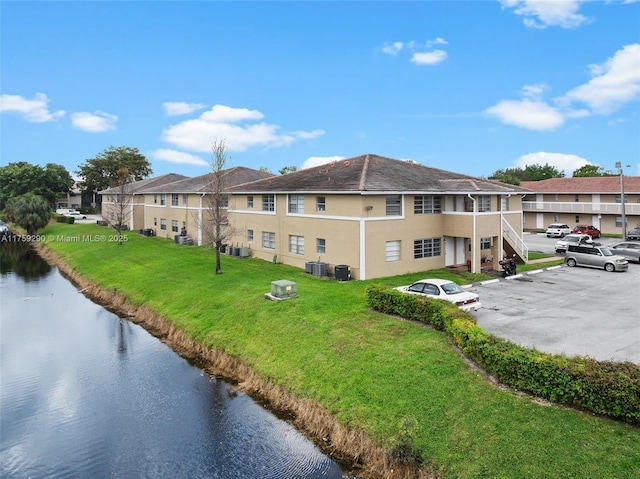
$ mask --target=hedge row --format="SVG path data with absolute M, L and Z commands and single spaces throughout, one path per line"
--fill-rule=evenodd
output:
M 74 224 L 75 220 L 75 217 L 62 215 L 58 214 L 54 214 L 54 217 L 58 223 L 63 223 Z
M 543 353 L 534 349 L 523 347 L 490 334 L 476 324 L 475 318 L 447 301 L 431 299 L 399 292 L 387 286 L 373 285 L 367 288 L 367 302 L 370 307 L 383 313 L 396 315 L 425 323 L 445 332 L 465 355 L 502 383 L 508 386 L 554 402 L 593 412 L 636 425 L 640 425 L 640 367 L 630 362 L 599 361 L 585 357 L 568 357 Z

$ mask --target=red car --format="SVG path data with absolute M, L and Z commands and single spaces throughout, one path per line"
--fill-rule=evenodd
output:
M 601 234 L 600 230 L 591 225 L 585 225 L 579 224 L 573 229 L 573 233 L 576 234 L 585 234 L 589 235 L 593 238 L 598 238 L 602 235 Z

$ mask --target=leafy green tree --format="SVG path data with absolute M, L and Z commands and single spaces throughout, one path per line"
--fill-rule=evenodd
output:
M 42 196 L 31 193 L 10 198 L 7 202 L 7 212 L 10 220 L 14 222 L 21 227 L 27 230 L 28 234 L 34 234 L 40 229 L 47 225 L 52 215 L 51 210 L 47 202 Z
M 297 167 L 295 166 L 285 166 L 279 170 L 280 175 L 285 175 L 285 174 L 297 171 Z
M 573 171 L 572 177 L 596 177 L 613 176 L 617 176 L 617 174 L 606 170 L 601 166 L 590 164 L 579 168 Z
M 0 168 L 0 209 L 4 209 L 8 199 L 30 193 L 42 196 L 48 203 L 53 205 L 58 197 L 67 193 L 74 184 L 74 180 L 64 166 L 52 163 L 48 164 L 44 167 L 24 162 L 16 162 Z
M 523 181 L 538 181 L 551 178 L 561 178 L 565 176 L 563 171 L 558 170 L 557 168 L 548 164 L 543 165 L 533 164 L 531 165 L 527 165 L 523 168 L 521 167 L 502 169 L 497 170 L 489 176 L 489 179 L 501 181 L 507 183 L 518 185 Z
M 93 158 L 87 159 L 84 163 L 79 166 L 79 170 L 76 172 L 81 179 L 80 186 L 84 191 L 97 192 L 113 186 L 117 186 L 119 182 L 118 170 L 126 167 L 132 180 L 135 181 L 141 180 L 149 176 L 153 173 L 150 163 L 145 156 L 141 154 L 137 148 L 123 146 L 119 147 L 110 146 L 109 148 L 101 152 Z
M 267 173 L 273 173 L 270 170 L 267 166 L 260 166 L 259 169 L 259 171 Z

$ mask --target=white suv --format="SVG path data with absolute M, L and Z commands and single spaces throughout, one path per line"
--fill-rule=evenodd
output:
M 567 251 L 567 247 L 571 244 L 575 245 L 586 244 L 594 244 L 591 236 L 583 234 L 568 234 L 555 243 L 555 253 L 564 253 Z
M 546 237 L 559 237 L 561 238 L 571 233 L 572 229 L 568 225 L 559 223 L 554 223 L 549 225 L 546 231 Z

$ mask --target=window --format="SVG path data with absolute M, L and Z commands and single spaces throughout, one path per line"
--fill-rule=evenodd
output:
M 290 235 L 289 238 L 289 252 L 296 254 L 304 254 L 304 237 L 300 236 Z
M 179 196 L 176 194 L 172 194 L 171 197 L 171 205 L 174 206 L 178 206 L 179 202 Z
M 265 211 L 273 211 L 275 210 L 275 206 L 274 195 L 272 194 L 268 194 L 266 195 L 262 195 L 262 210 Z
M 617 203 L 621 203 L 621 194 L 619 194 L 615 196 L 615 202 Z M 628 197 L 626 193 L 624 196 L 624 202 L 625 204 L 628 203 Z
M 254 196 L 251 195 L 247 196 L 247 208 L 253 208 L 254 206 L 254 202 L 253 197 Z
M 326 241 L 325 239 L 317 238 L 316 242 L 317 248 L 316 247 L 317 253 L 324 254 L 326 253 Z
M 386 216 L 401 216 L 401 195 L 386 195 Z
M 576 201 L 574 202 L 579 202 L 579 194 L 575 194 L 574 200 Z
M 159 204 L 163 205 L 166 205 L 166 194 L 161 194 L 161 203 Z
M 553 222 L 555 223 L 559 222 L 559 214 L 555 213 L 554 212 L 553 218 Z
M 509 211 L 509 196 L 505 195 L 501 196 L 501 211 Z
M 154 226 L 157 226 L 157 217 L 154 217 L 153 222 Z
M 289 195 L 289 213 L 304 213 L 304 195 Z
M 187 195 L 182 195 L 182 205 L 185 206 L 187 205 Z
M 617 216 L 615 219 L 615 225 L 617 228 L 621 228 L 623 224 L 621 216 Z M 628 224 L 628 220 L 626 223 Z M 625 219 L 627 219 L 626 216 Z M 626 225 L 625 226 L 626 228 Z
M 160 225 L 161 230 L 165 230 L 167 229 L 166 220 L 167 219 L 161 218 L 160 222 L 161 226 Z
M 491 237 L 484 237 L 480 238 L 480 249 L 483 250 L 491 249 Z
M 275 233 L 271 232 L 262 232 L 262 246 L 267 249 L 275 249 Z
M 154 197 L 153 203 L 156 204 L 157 204 L 157 195 L 154 195 L 153 199 Z
M 174 232 L 178 232 L 178 220 L 172 220 L 171 225 L 172 231 Z
M 441 255 L 441 238 L 429 238 L 427 239 L 420 239 L 414 241 L 414 258 L 416 259 L 439 256 Z
M 316 211 L 317 211 L 321 212 L 326 211 L 326 201 L 324 196 L 320 196 L 316 197 Z
M 254 233 L 252 229 L 248 229 L 247 232 L 247 241 L 249 242 L 253 242 L 254 238 Z
M 397 240 L 393 241 L 386 241 L 386 261 L 389 262 L 399 261 L 400 259 L 401 241 Z
M 479 195 L 477 199 L 478 201 L 478 211 L 481 212 L 486 212 L 491 211 L 491 199 L 489 195 Z
M 441 197 L 439 196 L 426 195 L 422 196 L 418 195 L 414 197 L 414 214 L 428 214 L 441 213 Z
M 575 215 L 575 222 L 578 223 L 580 222 L 580 217 L 579 215 Z

